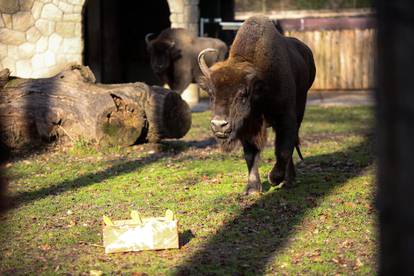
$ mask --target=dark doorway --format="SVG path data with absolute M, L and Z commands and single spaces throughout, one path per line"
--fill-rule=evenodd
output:
M 150 32 L 158 34 L 164 29 L 170 27 L 170 23 L 169 19 L 170 13 L 168 4 L 166 0 L 157 0 L 145 1 L 145 6 L 142 1 L 130 0 L 87 0 L 85 6 L 83 15 L 84 47 L 84 64 L 90 66 L 96 77 L 98 82 L 105 83 L 120 83 L 141 81 L 150 84 L 158 84 L 158 80 L 152 73 L 144 39 L 145 35 Z
M 207 35 L 209 37 L 214 37 L 219 38 L 225 42 L 230 46 L 234 38 L 235 32 L 233 31 L 222 30 L 221 26 L 217 20 L 218 19 L 225 22 L 234 21 L 235 13 L 235 0 L 200 0 L 199 4 L 200 12 L 200 17 L 204 18 L 209 20 L 209 23 L 205 23 L 204 28 L 204 35 Z

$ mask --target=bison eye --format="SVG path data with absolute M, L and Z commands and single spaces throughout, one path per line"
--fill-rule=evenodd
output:
M 244 88 L 240 90 L 240 96 L 245 97 L 249 96 L 248 95 L 247 89 L 244 89 Z

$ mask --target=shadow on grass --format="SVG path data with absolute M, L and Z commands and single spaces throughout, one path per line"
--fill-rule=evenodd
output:
M 23 204 L 26 204 L 49 196 L 63 193 L 70 190 L 74 190 L 97 183 L 101 182 L 107 179 L 119 176 L 120 175 L 129 173 L 165 158 L 169 158 L 193 148 L 201 149 L 206 148 L 215 144 L 214 138 L 209 138 L 199 141 L 165 141 L 160 143 L 160 151 L 145 157 L 135 160 L 125 162 L 110 167 L 104 170 L 84 175 L 72 180 L 67 180 L 56 184 L 32 191 L 27 191 L 8 197 L 8 201 L 12 204 L 8 205 L 8 209 L 16 208 Z
M 347 181 L 362 174 L 373 162 L 371 139 L 367 137 L 364 141 L 344 151 L 318 155 L 307 158 L 298 166 L 298 186 L 289 189 L 283 188 L 267 192 L 254 203 L 245 209 L 234 219 L 225 224 L 221 230 L 205 243 L 203 247 L 174 271 L 174 275 L 260 275 L 265 273 L 267 265 L 277 253 L 287 245 L 289 238 L 294 232 L 296 226 L 300 224 L 307 210 L 316 207 L 318 201 L 329 193 L 334 188 L 342 185 Z

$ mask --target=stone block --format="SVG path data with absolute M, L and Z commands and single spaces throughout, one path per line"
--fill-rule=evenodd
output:
M 61 46 L 63 39 L 61 36 L 55 33 L 53 33 L 49 38 L 49 42 L 48 49 L 53 51 L 56 52 L 58 51 Z
M 75 36 L 79 37 L 82 36 L 82 27 L 81 23 L 77 23 L 75 29 Z
M 178 13 L 176 14 L 175 15 L 175 23 L 183 23 L 184 21 L 184 17 L 183 13 Z
M 82 45 L 80 36 L 75 38 L 65 38 L 63 42 L 63 52 L 69 54 L 77 54 L 82 52 Z
M 77 23 L 82 21 L 82 17 L 80 13 L 68 13 L 63 15 L 63 21 L 68 22 L 73 22 Z
M 0 15 L 0 28 L 5 27 L 5 25 L 3 21 L 3 19 Z
M 43 35 L 48 36 L 52 34 L 55 30 L 55 22 L 48 20 L 42 19 L 40 19 L 36 21 L 35 25 L 38 29 Z
M 50 67 L 56 65 L 56 61 L 55 54 L 51 51 L 47 51 L 44 55 L 44 60 L 45 66 Z
M 82 0 L 66 0 L 66 2 L 70 3 L 68 4 L 77 5 L 82 5 L 84 1 Z
M 12 75 L 16 75 L 16 64 L 14 59 L 10 57 L 7 57 L 2 60 L 2 64 L 3 68 L 8 68 L 10 70 L 11 74 Z
M 62 11 L 63 11 L 64 14 L 68 13 L 72 13 L 73 11 L 73 5 L 67 3 L 62 1 L 61 0 L 58 4 L 58 8 Z
M 18 57 L 18 46 L 12 45 L 7 45 L 8 51 L 8 56 L 14 59 L 17 59 Z
M 16 31 L 4 28 L 3 28 L 1 29 L 0 30 L 0 43 L 8 44 L 13 45 L 19 45 L 25 42 L 25 34 L 24 32 Z
M 82 64 L 82 55 L 80 54 L 69 54 L 65 55 L 66 59 L 66 63 L 75 63 Z
M 75 33 L 75 31 L 76 23 L 70 22 L 57 22 L 56 25 L 56 33 L 57 33 L 63 37 L 73 37 Z
M 36 42 L 40 39 L 41 35 L 40 31 L 38 30 L 36 26 L 32 26 L 26 33 L 26 40 L 29 42 Z
M 29 11 L 31 10 L 33 6 L 34 0 L 19 0 L 20 11 Z
M 32 73 L 31 60 L 18 60 L 16 63 L 16 76 L 24 78 L 28 78 L 32 77 Z
M 76 13 L 81 13 L 83 8 L 83 6 L 81 5 L 76 5 L 75 7 L 74 5 L 73 12 Z
M 183 0 L 168 0 L 168 2 L 171 14 L 172 13 L 182 13 L 183 11 L 184 4 Z
M 44 4 L 42 2 L 38 1 L 37 1 L 35 2 L 34 3 L 32 9 L 32 15 L 35 19 L 39 19 L 40 17 L 40 13 L 41 15 L 42 9 Z
M 63 54 L 59 54 L 59 52 L 56 56 L 56 62 L 58 65 L 62 64 L 66 64 L 67 62 L 67 56 L 69 55 Z
M 37 54 L 33 56 L 31 60 L 32 68 L 35 73 L 38 70 L 44 69 L 45 65 L 44 62 L 44 54 Z
M 3 44 L 0 44 L 0 60 L 1 60 L 6 57 L 8 56 L 8 49 L 7 45 Z
M 13 29 L 18 31 L 22 31 L 24 32 L 28 30 L 34 23 L 34 19 L 32 16 L 31 12 L 26 12 L 18 12 L 12 15 L 12 19 Z
M 42 9 L 41 16 L 41 18 L 45 19 L 50 20 L 58 21 L 62 19 L 63 12 L 55 5 L 51 3 L 47 3 L 49 4 L 44 5 Z
M 48 47 L 48 37 L 44 36 L 42 37 L 37 41 L 36 46 L 36 53 L 42 53 L 46 51 Z
M 12 29 L 12 16 L 8 14 L 2 14 L 3 21 L 5 26 L 8 28 Z
M 1 0 L 0 3 L 0 11 L 1 13 L 5 13 L 12 14 L 18 11 L 19 9 L 18 1 L 14 0 Z
M 18 47 L 18 53 L 19 59 L 27 59 L 32 58 L 35 53 L 35 44 L 34 44 L 27 42 L 22 44 Z

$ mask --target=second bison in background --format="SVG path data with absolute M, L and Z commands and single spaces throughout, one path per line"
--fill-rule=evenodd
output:
M 276 185 L 284 181 L 287 186 L 291 185 L 295 177 L 295 170 L 292 156 L 295 146 L 300 156 L 298 132 L 304 115 L 307 93 L 313 83 L 316 71 L 311 50 L 303 43 L 297 39 L 283 36 L 277 29 L 274 23 L 265 17 L 258 16 L 247 19 L 239 30 L 231 47 L 228 59 L 218 63 L 209 68 L 204 59 L 204 53 L 216 51 L 212 49 L 206 49 L 199 54 L 199 65 L 205 77 L 202 87 L 209 92 L 212 98 L 212 113 L 211 128 L 223 147 L 230 150 L 237 140 L 241 141 L 248 170 L 248 182 L 245 193 L 260 192 L 262 188 L 258 170 L 259 155 L 266 142 L 266 126 L 270 126 L 276 131 L 275 147 L 276 163 L 268 176 L 270 182 Z
M 202 76 L 200 69 L 197 63 L 197 56 L 200 51 L 206 48 L 213 48 L 217 51 L 206 56 L 206 61 L 209 66 L 218 61 L 224 60 L 228 50 L 226 44 L 219 39 L 202 37 L 196 37 L 186 30 L 181 28 L 168 28 L 163 31 L 155 38 L 150 40 L 152 34 L 148 34 L 145 38 L 147 45 L 147 49 L 150 55 L 151 65 L 153 71 L 163 84 L 168 84 L 171 89 L 181 93 L 187 88 L 190 83 L 194 83 L 199 81 L 200 76 Z

